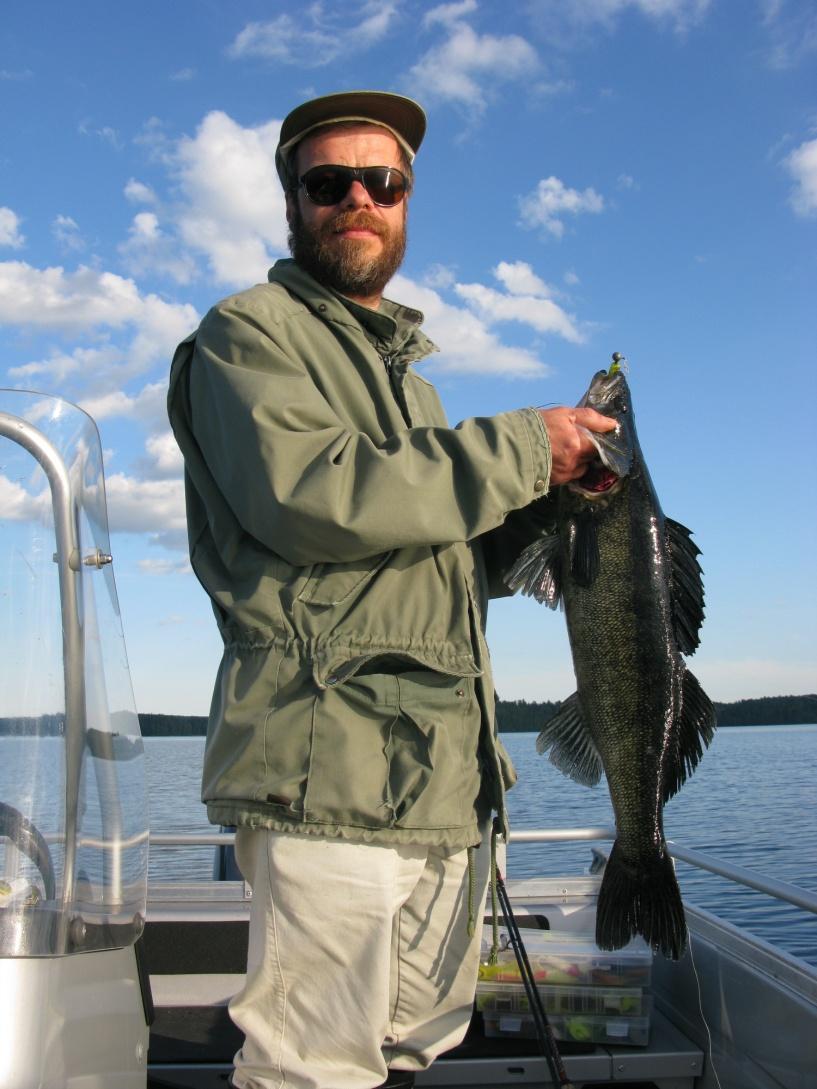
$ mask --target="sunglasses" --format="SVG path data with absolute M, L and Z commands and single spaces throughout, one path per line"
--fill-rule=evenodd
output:
M 340 203 L 346 196 L 355 180 L 360 181 L 375 204 L 384 207 L 393 207 L 403 199 L 408 189 L 408 180 L 402 172 L 393 167 L 373 166 L 359 168 L 336 165 L 321 165 L 312 168 L 302 175 L 299 182 L 309 200 L 318 206 L 331 206 Z

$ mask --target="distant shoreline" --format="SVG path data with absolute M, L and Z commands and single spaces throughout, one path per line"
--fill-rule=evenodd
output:
M 719 727 L 796 725 L 817 724 L 817 694 L 767 697 L 715 704 Z M 559 708 L 560 701 L 529 702 L 524 700 L 508 701 L 498 700 L 497 705 L 497 719 L 500 733 L 532 732 L 540 730 Z M 207 720 L 205 716 L 173 715 L 158 713 L 142 713 L 138 716 L 143 737 L 178 736 L 202 736 L 206 734 Z M 63 715 L 45 715 L 38 717 L 17 718 L 0 717 L 0 736 L 60 735 L 63 731 Z

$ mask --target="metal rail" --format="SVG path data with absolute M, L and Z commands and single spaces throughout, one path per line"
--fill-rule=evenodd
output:
M 778 900 L 784 901 L 813 914 L 817 915 L 817 895 L 796 885 L 770 878 L 747 868 L 736 866 L 701 852 L 681 847 L 672 841 L 668 841 L 669 852 L 673 858 L 764 893 Z M 613 840 L 617 832 L 612 827 L 589 827 L 585 828 L 562 828 L 511 830 L 510 843 L 544 843 Z M 235 835 L 231 832 L 205 832 L 201 833 L 150 833 L 150 844 L 157 847 L 172 846 L 224 846 L 234 844 Z

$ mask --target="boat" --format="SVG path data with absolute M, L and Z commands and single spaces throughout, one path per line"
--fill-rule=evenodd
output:
M 5 608 L 0 636 L 5 673 L 0 718 L 0 1089 L 224 1089 L 240 1039 L 228 1016 L 227 1003 L 242 983 L 252 891 L 235 868 L 230 829 L 180 836 L 150 829 L 144 751 L 131 687 L 108 532 L 101 447 L 94 423 L 82 410 L 56 396 L 4 390 L 0 394 L 0 494 L 4 499 L 0 591 Z M 559 1045 L 571 1085 L 666 1089 L 812 1089 L 817 1083 L 817 968 L 702 908 L 686 904 L 691 949 L 677 962 L 647 953 L 649 990 L 636 993 L 640 1018 L 590 1018 L 591 1028 Z M 524 851 L 530 843 L 574 842 L 584 858 L 574 873 L 506 881 L 514 916 L 531 951 L 554 942 L 586 954 L 611 828 L 548 828 L 512 832 L 507 851 Z M 552 1085 L 550 1068 L 523 1015 L 496 1013 L 496 986 L 482 982 L 466 1041 L 417 1076 L 417 1088 Z M 816 894 L 671 842 L 672 857 L 817 915 Z M 211 880 L 148 882 L 148 853 L 211 847 L 215 864 Z M 569 1002 L 610 1001 L 610 990 L 576 987 Z M 635 1024 L 643 1037 L 628 1036 Z

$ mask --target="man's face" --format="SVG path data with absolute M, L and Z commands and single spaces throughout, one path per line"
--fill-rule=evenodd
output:
M 318 280 L 350 298 L 374 306 L 378 304 L 384 288 L 401 264 L 405 249 L 406 198 L 393 207 L 377 206 L 357 178 L 347 194 L 338 204 L 326 207 L 313 204 L 302 189 L 286 197 L 291 251 L 297 262 Z M 353 127 L 329 128 L 304 139 L 297 149 L 296 167 L 298 178 L 314 166 L 329 164 L 351 166 L 391 166 L 400 169 L 402 162 L 399 145 L 389 131 L 377 126 L 362 124 Z

